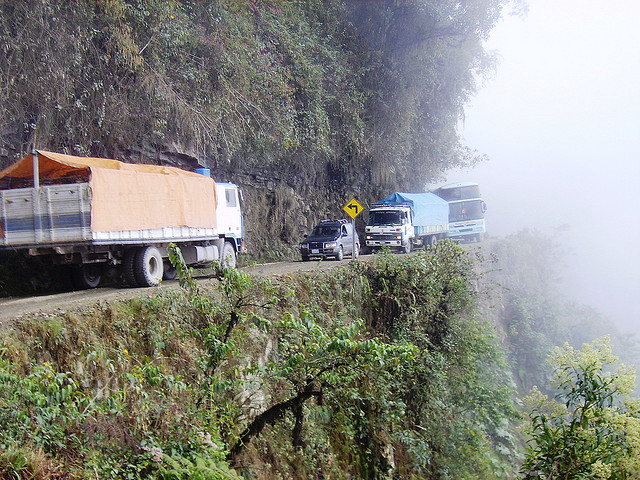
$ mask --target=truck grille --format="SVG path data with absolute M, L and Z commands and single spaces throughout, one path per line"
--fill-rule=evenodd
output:
M 396 240 L 398 236 L 397 234 L 372 234 L 368 235 L 368 240 L 377 241 L 385 241 Z

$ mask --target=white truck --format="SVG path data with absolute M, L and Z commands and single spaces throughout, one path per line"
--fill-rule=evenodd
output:
M 205 168 L 199 173 L 158 165 L 129 164 L 110 159 L 79 157 L 44 151 L 34 151 L 0 173 L 0 249 L 22 251 L 25 255 L 46 257 L 55 265 L 69 266 L 74 287 L 81 289 L 97 287 L 103 275 L 121 275 L 129 286 L 156 286 L 164 278 L 175 278 L 175 270 L 168 260 L 167 247 L 171 242 L 179 246 L 187 265 L 203 265 L 218 260 L 229 266 L 236 266 L 236 254 L 244 249 L 244 226 L 240 203 L 240 189 L 232 183 L 215 183 Z
M 409 253 L 413 248 L 422 246 L 433 245 L 439 240 L 446 237 L 449 227 L 449 205 L 445 200 L 431 193 L 408 193 L 396 192 L 371 206 L 365 232 L 365 244 L 369 249 L 376 250 L 385 246 L 398 251 Z

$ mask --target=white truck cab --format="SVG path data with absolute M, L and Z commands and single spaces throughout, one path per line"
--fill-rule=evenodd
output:
M 244 237 L 244 233 L 243 216 L 241 210 L 241 192 L 238 186 L 232 183 L 216 182 L 216 190 L 217 202 L 216 213 L 218 234 L 223 235 L 228 239 L 233 238 L 236 243 L 236 250 L 241 251 L 243 246 L 239 243 Z
M 382 205 L 376 205 L 370 209 L 367 225 L 365 228 L 365 240 L 367 247 L 371 248 L 375 250 L 385 246 L 394 249 L 398 249 L 407 252 L 411 251 L 412 240 L 415 236 L 412 218 L 412 210 L 410 206 L 406 205 Z
M 374 204 L 370 210 L 369 218 L 365 230 L 367 246 L 375 250 L 385 246 L 408 253 L 415 247 L 435 246 L 436 242 L 445 237 L 449 227 L 449 206 L 447 202 L 433 193 L 410 193 L 396 192 L 381 201 Z

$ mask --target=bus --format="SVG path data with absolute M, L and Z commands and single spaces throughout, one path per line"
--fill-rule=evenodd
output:
M 442 186 L 432 192 L 447 201 L 449 205 L 449 231 L 446 237 L 462 241 L 481 241 L 486 231 L 485 220 L 486 204 L 481 197 L 479 185 L 477 183 L 466 182 L 454 183 Z

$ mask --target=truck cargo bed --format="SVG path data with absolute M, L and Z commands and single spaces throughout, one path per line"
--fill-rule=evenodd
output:
M 217 236 L 217 228 L 200 228 L 180 226 L 151 229 L 110 231 L 91 231 L 91 189 L 89 183 L 59 185 L 43 186 L 38 189 L 38 194 L 34 188 L 24 188 L 8 190 L 0 190 L 0 247 L 15 248 L 43 247 L 74 244 L 108 245 L 113 244 L 128 244 L 195 241 L 209 239 Z
M 416 236 L 429 235 L 444 233 L 447 233 L 449 229 L 449 225 L 447 222 L 446 224 L 436 225 L 429 225 L 425 226 L 415 225 L 414 230 Z
M 90 197 L 91 193 L 88 182 L 76 184 L 44 186 L 38 189 L 32 188 L 24 188 L 0 191 L 0 245 L 12 247 L 73 242 L 83 242 L 91 239 L 91 226 Z

